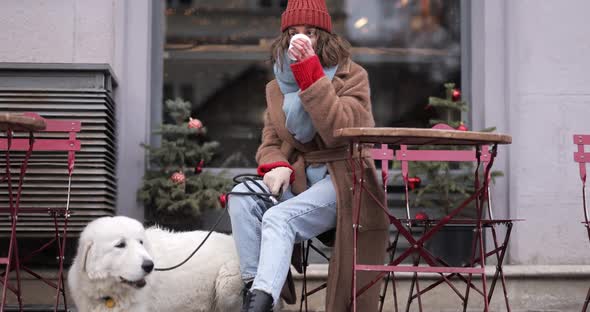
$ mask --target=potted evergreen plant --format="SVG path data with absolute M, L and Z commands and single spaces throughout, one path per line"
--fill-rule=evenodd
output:
M 410 162 L 409 171 L 410 182 L 413 182 L 411 190 L 414 211 L 419 211 L 419 217 L 436 219 L 447 215 L 474 193 L 474 173 L 475 167 L 473 163 L 465 162 L 458 163 L 440 162 Z M 464 226 L 449 226 L 445 227 L 427 242 L 427 248 L 434 254 L 453 266 L 460 266 L 468 264 L 472 251 L 472 241 L 474 233 L 474 226 L 466 225 Z M 461 120 L 461 112 L 469 111 L 467 103 L 461 99 L 461 93 L 452 82 L 444 85 L 446 94 L 446 98 L 429 97 L 429 103 L 426 108 L 433 111 L 435 118 L 430 120 L 431 127 L 438 124 L 445 124 L 459 131 L 466 131 L 467 127 Z M 476 218 L 476 210 L 473 203 L 462 211 L 458 218 Z M 442 147 L 426 146 L 427 149 L 471 149 L 474 147 Z M 501 172 L 493 171 L 492 178 L 503 176 Z M 481 130 L 485 132 L 494 131 L 495 127 Z
M 188 230 L 200 228 L 204 217 L 212 213 L 217 216 L 216 209 L 221 208 L 219 199 L 221 195 L 229 190 L 232 184 L 229 179 L 203 172 L 205 165 L 210 162 L 219 146 L 218 142 L 207 141 L 205 137 L 206 129 L 199 120 L 190 117 L 191 104 L 181 99 L 165 101 L 165 122 L 154 133 L 161 136 L 161 146 L 142 145 L 146 149 L 149 162 L 149 167 L 144 175 L 142 185 L 138 192 L 138 198 L 145 204 L 148 223 L 156 223 L 175 230 Z

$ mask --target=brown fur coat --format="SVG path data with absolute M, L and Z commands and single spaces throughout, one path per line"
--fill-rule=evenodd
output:
M 326 76 L 318 80 L 308 88 L 300 93 L 302 104 L 310 116 L 317 133 L 315 140 L 303 145 L 295 139 L 285 127 L 285 115 L 282 108 L 283 96 L 275 79 L 268 84 L 266 89 L 267 109 L 261 143 L 256 156 L 259 165 L 287 162 L 294 168 L 295 179 L 291 186 L 294 195 L 306 190 L 305 166 L 311 163 L 326 163 L 337 193 L 337 223 L 335 244 L 330 263 L 326 301 L 326 312 L 347 312 L 350 306 L 352 275 L 353 234 L 352 221 L 353 196 L 352 191 L 352 176 L 360 177 L 360 170 L 353 174 L 346 158 L 349 143 L 333 136 L 334 130 L 349 127 L 374 127 L 374 122 L 371 106 L 368 74 L 362 67 L 349 60 L 340 65 L 332 82 Z M 387 220 L 378 206 L 364 191 L 361 201 L 360 229 L 358 243 L 358 262 L 365 264 L 384 264 L 387 239 Z M 377 198 L 384 199 L 383 191 L 379 186 L 373 162 L 370 158 L 364 156 L 365 172 L 365 185 Z M 356 311 L 369 312 L 377 311 L 378 295 L 378 287 L 374 287 L 359 297 Z M 359 280 L 357 284 L 359 288 L 375 276 L 375 273 L 359 273 Z

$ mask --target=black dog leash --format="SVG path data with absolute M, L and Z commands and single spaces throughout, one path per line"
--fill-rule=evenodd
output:
M 233 178 L 234 183 L 238 184 L 243 182 L 250 192 L 230 192 L 226 193 L 226 205 L 225 210 L 218 218 L 206 236 L 196 248 L 185 260 L 174 266 L 163 268 L 155 268 L 154 271 L 171 271 L 183 265 L 191 259 L 196 254 L 209 238 L 222 220 L 228 213 L 229 207 L 229 195 L 251 196 L 255 196 L 262 200 L 275 206 L 278 202 L 277 198 L 281 198 L 281 192 L 279 195 L 275 195 L 267 191 L 259 182 L 262 179 L 258 176 L 253 174 L 241 174 Z M 255 186 L 260 191 L 257 191 L 251 186 Z

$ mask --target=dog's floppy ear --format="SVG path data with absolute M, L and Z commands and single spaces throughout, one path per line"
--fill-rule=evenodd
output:
M 82 242 L 81 240 L 78 250 L 78 254 L 80 258 L 80 262 L 82 266 L 82 271 L 86 273 L 87 271 L 86 266 L 87 268 L 87 262 L 88 254 L 93 244 L 91 241 L 86 241 Z
M 86 273 L 90 279 L 96 279 L 105 278 L 107 274 L 103 268 L 99 264 L 95 250 L 96 246 L 92 240 L 81 238 L 78 250 L 79 257 L 81 257 L 80 262 L 82 266 L 82 272 Z

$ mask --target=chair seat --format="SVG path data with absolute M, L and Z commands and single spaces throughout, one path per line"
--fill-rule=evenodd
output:
M 328 247 L 334 247 L 335 243 L 336 230 L 334 227 L 334 229 L 327 231 L 317 236 L 317 239 L 323 244 Z
M 304 259 L 302 243 L 298 243 L 294 245 L 291 261 L 292 265 L 299 274 L 303 274 L 303 266 L 305 265 L 303 259 Z M 318 235 L 316 238 L 323 244 L 327 247 L 334 248 L 335 240 L 336 229 L 335 228 Z

